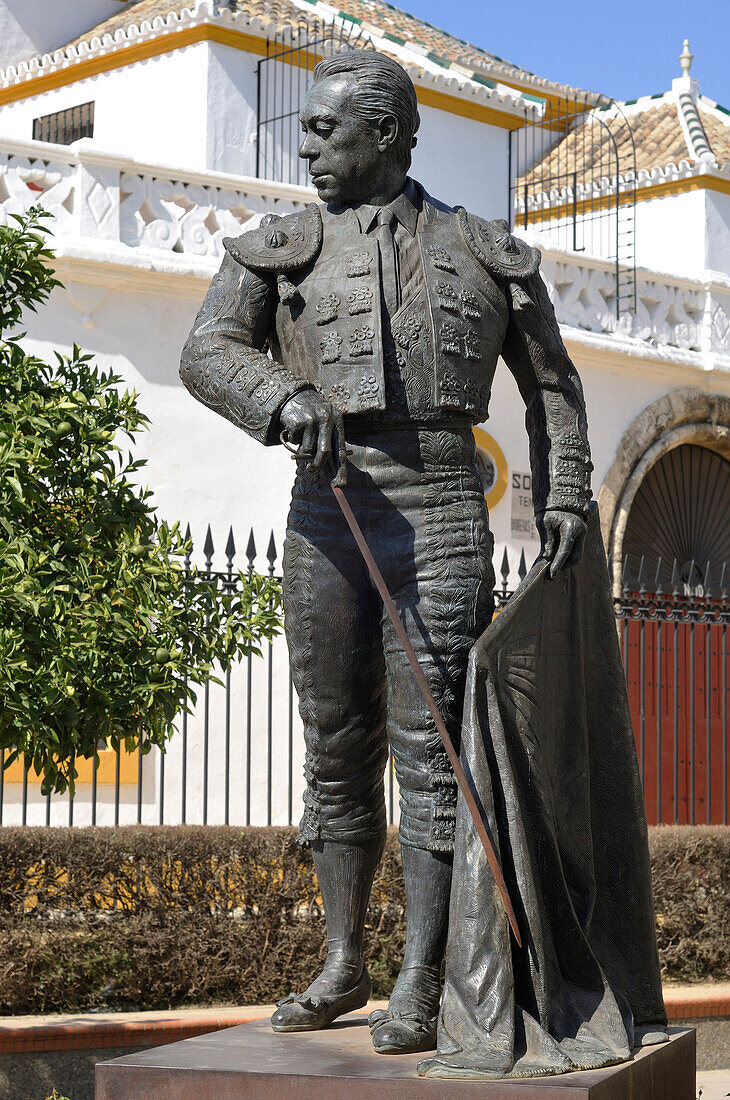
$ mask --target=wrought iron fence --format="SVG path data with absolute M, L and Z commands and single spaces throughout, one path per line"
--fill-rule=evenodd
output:
M 283 635 L 263 644 L 262 656 L 249 656 L 205 685 L 191 714 L 183 715 L 165 753 L 156 749 L 147 755 L 101 750 L 97 762 L 80 761 L 76 796 L 41 796 L 37 780 L 18 761 L 0 773 L 0 823 L 45 825 L 202 824 L 268 825 L 293 823 L 299 818 L 303 786 L 304 740 Z M 724 564 L 719 567 L 674 564 L 668 588 L 663 587 L 661 562 L 650 577 L 642 559 L 637 572 L 625 563 L 623 591 L 615 606 L 649 823 L 728 823 L 728 583 L 730 575 Z M 230 530 L 222 556 L 217 554 L 209 527 L 198 560 L 224 591 L 237 590 L 240 567 L 279 576 L 280 552 L 272 531 L 262 556 L 251 531 L 241 558 Z M 500 559 L 495 599 L 497 610 L 505 605 L 528 570 L 525 553 L 505 548 Z M 389 822 L 398 821 L 397 785 L 391 762 L 386 772 L 386 801 Z
M 266 55 L 257 65 L 257 121 L 256 176 L 294 184 L 309 183 L 307 165 L 298 155 L 300 140 L 299 111 L 311 82 L 314 66 L 322 57 L 350 49 L 373 49 L 372 43 L 368 35 L 355 22 L 341 25 L 302 15 L 297 25 L 282 28 L 266 42 Z
M 668 584 L 661 558 L 649 574 L 643 557 L 634 571 L 628 556 L 624 563 L 622 593 L 616 607 L 647 814 L 650 823 L 707 824 L 728 824 L 728 625 L 730 621 L 727 562 L 717 565 L 673 562 Z
M 614 294 L 607 302 L 617 317 L 636 311 L 635 215 L 636 162 L 633 132 L 620 104 L 600 94 L 574 90 L 561 97 L 548 98 L 538 120 L 510 133 L 510 211 L 516 229 L 531 228 L 540 234 L 541 242 L 560 251 L 581 252 L 612 261 L 614 272 Z

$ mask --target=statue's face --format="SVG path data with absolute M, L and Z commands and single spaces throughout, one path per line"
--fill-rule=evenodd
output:
M 298 154 L 309 162 L 309 171 L 320 198 L 326 202 L 357 204 L 370 201 L 381 177 L 386 163 L 392 163 L 393 149 L 389 142 L 384 142 L 378 128 L 360 120 L 351 109 L 352 98 L 357 95 L 357 80 L 350 74 L 340 74 L 320 81 L 310 89 L 300 113 L 303 136 Z

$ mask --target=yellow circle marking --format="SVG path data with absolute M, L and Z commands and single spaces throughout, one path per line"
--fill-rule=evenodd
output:
M 508 464 L 503 452 L 493 437 L 480 428 L 474 427 L 473 432 L 476 444 L 479 449 L 485 451 L 495 463 L 496 473 L 494 484 L 485 497 L 489 509 L 493 509 L 503 497 L 508 485 Z

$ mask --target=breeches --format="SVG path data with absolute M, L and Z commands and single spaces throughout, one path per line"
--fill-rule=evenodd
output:
M 330 471 L 308 472 L 300 465 L 294 488 L 284 553 L 284 604 L 287 640 L 306 741 L 304 814 L 300 826 L 302 840 L 362 841 L 381 835 L 386 823 L 383 778 L 390 744 L 400 791 L 400 835 L 402 843 L 437 851 L 452 851 L 457 789 L 450 764 L 402 648 L 330 488 Z M 458 744 L 468 651 L 491 620 L 493 605 L 492 541 L 470 425 L 462 423 L 427 428 L 348 430 L 349 461 L 346 494 L 385 579 L 454 743 Z

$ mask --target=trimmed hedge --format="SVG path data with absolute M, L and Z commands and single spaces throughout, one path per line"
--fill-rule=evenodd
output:
M 203 1003 L 266 1003 L 307 984 L 325 958 L 324 923 L 311 857 L 294 843 L 295 830 L 185 826 L 78 829 L 0 828 L 0 1012 L 6 1014 L 85 1011 L 91 1009 L 160 1008 Z M 664 827 L 650 830 L 660 951 L 665 977 L 678 980 L 730 979 L 730 828 Z M 404 945 L 404 891 L 396 833 L 392 829 L 373 892 L 367 923 L 367 948 L 376 996 L 387 996 L 397 973 Z

